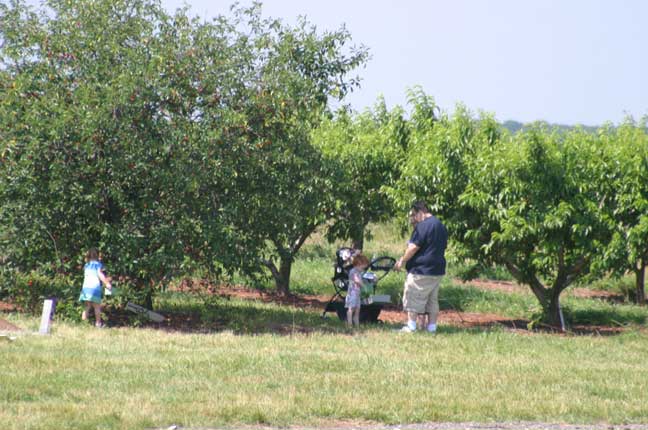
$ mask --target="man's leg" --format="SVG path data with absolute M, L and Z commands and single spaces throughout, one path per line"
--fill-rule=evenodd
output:
M 406 324 L 409 329 L 413 331 L 416 330 L 417 326 L 418 313 L 414 312 L 407 312 L 408 319 Z
M 442 276 L 436 276 L 431 278 L 431 288 L 426 309 L 428 316 L 427 330 L 430 332 L 435 332 L 437 327 L 437 320 L 439 312 L 438 294 L 440 282 L 441 282 Z
M 426 312 L 425 306 L 427 301 L 427 294 L 418 281 L 420 277 L 412 274 L 408 274 L 404 286 L 403 303 L 403 307 L 406 312 L 408 317 L 407 326 L 402 329 L 404 331 L 415 331 L 417 327 L 417 320 L 421 314 Z

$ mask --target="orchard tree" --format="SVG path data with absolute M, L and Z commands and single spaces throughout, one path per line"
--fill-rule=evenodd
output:
M 271 273 L 278 291 L 283 294 L 288 294 L 292 262 L 305 241 L 316 228 L 326 222 L 335 212 L 333 179 L 338 172 L 336 163 L 328 163 L 312 142 L 311 132 L 319 123 L 331 99 L 341 99 L 359 83 L 357 78 L 348 76 L 351 71 L 363 64 L 367 57 L 366 48 L 345 48 L 351 37 L 344 28 L 333 32 L 318 33 L 316 28 L 302 19 L 295 28 L 287 26 L 278 21 L 263 21 L 260 17 L 260 9 L 252 9 L 247 23 L 250 51 L 256 60 L 256 76 L 252 86 L 256 92 L 247 111 L 249 135 L 253 137 L 258 148 L 245 163 L 241 176 L 246 186 L 239 186 L 240 198 L 244 205 L 244 211 L 237 224 L 241 231 L 249 231 L 258 243 L 266 245 L 259 260 Z
M 474 259 L 505 266 L 518 282 L 528 285 L 542 306 L 545 323 L 565 328 L 560 305 L 560 295 L 568 287 L 588 274 L 595 256 L 603 251 L 612 234 L 605 209 L 609 188 L 600 185 L 602 149 L 596 136 L 579 130 L 561 136 L 541 128 L 534 128 L 506 140 L 492 149 L 481 152 L 475 161 L 470 183 L 459 199 L 460 204 L 475 213 L 475 220 L 457 240 L 467 248 Z
M 293 28 L 261 16 L 259 3 L 249 8 L 234 8 L 231 17 L 219 16 L 210 23 L 188 18 L 186 9 L 169 16 L 155 0 L 48 0 L 38 14 L 20 1 L 0 5 L 0 70 L 3 75 L 0 104 L 2 173 L 0 188 L 3 256 L 22 271 L 39 265 L 50 271 L 73 273 L 85 248 L 99 245 L 113 272 L 126 275 L 152 301 L 152 288 L 162 278 L 198 265 L 216 272 L 258 273 L 261 261 L 272 270 L 279 289 L 287 293 L 291 262 L 308 235 L 331 214 L 329 169 L 310 142 L 310 129 L 316 125 L 330 97 L 341 98 L 358 83 L 346 75 L 366 60 L 366 49 L 341 49 L 351 36 L 344 30 L 320 34 L 305 21 Z
M 637 304 L 645 304 L 645 279 L 648 262 L 648 134 L 646 130 L 646 119 L 639 123 L 629 118 L 617 128 L 608 127 L 599 132 L 606 151 L 608 166 L 604 179 L 612 189 L 611 198 L 606 205 L 609 209 L 615 232 L 609 245 L 599 258 L 602 269 L 621 275 L 631 271 L 635 278 L 635 288 L 634 297 Z
M 563 290 L 589 273 L 594 255 L 603 251 L 612 236 L 605 205 L 610 199 L 609 188 L 601 186 L 601 147 L 595 135 L 577 131 L 562 135 L 551 133 L 541 125 L 510 137 L 504 133 L 491 116 L 472 118 L 469 112 L 459 106 L 453 118 L 442 115 L 440 120 L 431 127 L 418 127 L 411 140 L 401 179 L 393 193 L 403 207 L 415 199 L 426 200 L 448 227 L 451 239 L 459 255 L 483 266 L 498 265 L 506 267 L 517 281 L 530 287 L 542 307 L 545 322 L 559 327 L 563 324 L 559 298 Z
M 389 112 L 382 97 L 376 104 L 373 110 L 366 110 L 358 115 L 345 108 L 339 109 L 334 117 L 325 119 L 321 125 L 314 132 L 315 142 L 331 163 L 338 163 L 340 171 L 333 179 L 336 204 L 336 215 L 328 231 L 329 238 L 350 239 L 352 248 L 363 249 L 368 223 L 383 221 L 392 217 L 394 213 L 393 205 L 385 190 L 398 179 L 400 162 L 404 157 L 409 132 L 403 110 L 398 107 Z
M 163 277 L 197 265 L 216 271 L 252 273 L 260 268 L 256 262 L 270 233 L 265 224 L 246 231 L 241 221 L 257 208 L 268 209 L 276 197 L 266 186 L 265 175 L 275 174 L 291 184 L 290 172 L 274 171 L 282 166 L 268 163 L 261 175 L 257 162 L 269 159 L 281 161 L 284 151 L 300 149 L 299 114 L 320 106 L 328 93 L 302 90 L 285 77 L 320 76 L 298 57 L 301 47 L 290 32 L 281 33 L 275 21 L 260 21 L 258 7 L 235 10 L 234 18 L 218 17 L 211 24 L 189 19 L 185 9 L 169 16 L 158 2 L 146 0 L 123 1 L 77 1 L 51 0 L 37 13 L 20 1 L 0 5 L 0 69 L 4 79 L 0 84 L 1 181 L 0 185 L 2 254 L 16 268 L 74 273 L 86 247 L 100 246 L 112 272 L 127 276 L 152 304 L 152 289 Z M 244 28 L 250 21 L 259 26 L 253 39 Z M 277 56 L 277 46 L 288 52 L 293 46 L 295 58 Z M 304 77 L 303 82 L 322 85 L 324 81 Z M 272 143 L 275 135 L 292 145 Z M 275 74 L 259 72 L 270 64 Z M 319 97 L 317 103 L 301 96 Z M 280 215 L 273 213 L 276 229 Z M 336 77 L 334 70 L 326 78 Z
M 406 158 L 402 164 L 399 182 L 390 190 L 390 194 L 403 212 L 407 211 L 411 203 L 419 199 L 426 200 L 431 209 L 442 218 L 453 235 L 462 235 L 471 226 L 479 222 L 472 211 L 458 204 L 459 198 L 470 183 L 475 158 L 480 151 L 499 145 L 501 129 L 492 116 L 483 115 L 478 119 L 473 118 L 472 113 L 462 105 L 457 105 L 453 117 L 438 111 L 433 98 L 417 90 L 409 95 L 412 115 Z

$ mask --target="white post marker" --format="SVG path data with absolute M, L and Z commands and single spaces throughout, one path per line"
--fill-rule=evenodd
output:
M 158 323 L 163 322 L 166 318 L 162 315 L 152 311 L 144 307 L 138 305 L 128 301 L 126 309 L 133 312 L 137 314 L 144 315 L 151 320 Z
M 39 330 L 39 334 L 45 335 L 50 333 L 51 324 L 52 320 L 52 316 L 54 309 L 54 300 L 49 299 L 44 301 L 43 311 L 42 313 L 41 322 Z

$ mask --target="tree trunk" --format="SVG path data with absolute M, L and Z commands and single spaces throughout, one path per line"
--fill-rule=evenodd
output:
M 568 283 L 567 277 L 561 277 L 561 281 L 556 283 L 552 288 L 547 288 L 534 276 L 525 276 L 521 270 L 517 266 L 510 262 L 506 262 L 505 265 L 514 278 L 521 284 L 527 284 L 538 300 L 543 310 L 543 319 L 546 324 L 555 327 L 559 327 L 563 332 L 565 329 L 560 306 L 560 293 L 567 287 Z
M 517 282 L 524 285 L 528 285 L 533 293 L 536 297 L 542 306 L 543 310 L 548 309 L 548 304 L 549 302 L 547 294 L 547 290 L 541 282 L 535 277 L 526 277 L 518 267 L 514 264 L 510 262 L 504 263 L 511 274 Z
M 640 261 L 639 266 L 635 271 L 636 285 L 636 303 L 640 305 L 645 305 L 645 270 L 646 266 L 645 266 L 643 261 Z
M 363 250 L 364 242 L 364 236 L 365 224 L 361 225 L 363 226 L 358 226 L 358 228 L 357 229 L 353 229 L 351 236 L 351 245 L 353 249 L 362 250 Z
M 281 252 L 281 256 L 279 258 L 279 268 L 273 260 L 262 260 L 263 263 L 270 271 L 275 284 L 276 291 L 281 295 L 286 296 L 290 294 L 290 277 L 292 266 L 293 258 L 292 254 L 285 252 Z
M 562 332 L 565 330 L 565 326 L 563 317 L 560 305 L 560 294 L 563 290 L 554 288 L 553 288 L 547 290 L 547 295 L 550 297 L 544 310 L 545 322 L 549 325 L 560 328 Z
M 150 310 L 153 310 L 153 289 L 149 287 L 148 286 L 146 293 L 144 307 L 145 307 Z
M 292 265 L 292 257 L 281 257 L 279 270 L 273 273 L 275 280 L 276 288 L 278 293 L 284 296 L 289 295 L 290 291 L 290 277 Z
M 286 296 L 290 294 L 290 276 L 294 257 L 298 252 L 306 240 L 312 233 L 318 225 L 314 224 L 306 227 L 303 232 L 292 244 L 288 249 L 282 243 L 275 240 L 273 243 L 279 257 L 279 269 L 272 260 L 262 260 L 263 264 L 269 269 L 274 279 L 277 292 L 281 295 Z

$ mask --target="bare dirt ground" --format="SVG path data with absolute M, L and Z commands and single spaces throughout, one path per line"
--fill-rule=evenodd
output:
M 1 318 L 2 312 L 13 312 L 16 310 L 14 306 L 9 303 L 1 302 L 0 300 L 0 333 L 8 333 L 19 332 L 23 330 L 16 326 Z
M 0 318 L 0 333 L 9 332 L 17 332 L 22 331 L 22 329 L 12 324 L 5 320 Z

